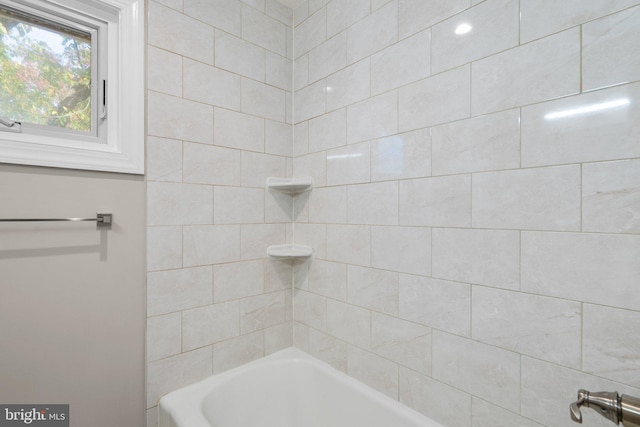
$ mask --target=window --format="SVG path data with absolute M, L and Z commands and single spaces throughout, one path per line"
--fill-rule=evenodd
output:
M 0 162 L 132 173 L 144 173 L 144 0 L 0 0 Z

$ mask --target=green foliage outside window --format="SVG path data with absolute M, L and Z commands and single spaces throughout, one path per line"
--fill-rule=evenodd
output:
M 83 131 L 91 131 L 91 46 L 90 39 L 22 20 L 0 11 L 0 116 L 23 122 Z

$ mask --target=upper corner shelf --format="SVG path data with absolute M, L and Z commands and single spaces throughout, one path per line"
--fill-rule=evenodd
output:
M 291 178 L 268 177 L 266 184 L 267 188 L 282 192 L 283 193 L 291 195 L 298 195 L 313 188 L 313 177 Z

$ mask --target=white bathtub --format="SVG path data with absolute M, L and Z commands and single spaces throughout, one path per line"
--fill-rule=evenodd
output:
M 438 427 L 442 426 L 322 362 L 295 348 L 289 348 L 264 358 L 207 379 L 164 396 L 159 403 L 159 427 L 392 427 Z

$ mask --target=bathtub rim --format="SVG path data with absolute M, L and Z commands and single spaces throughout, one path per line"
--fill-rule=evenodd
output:
M 442 425 L 363 382 L 295 347 L 289 347 L 218 374 L 214 374 L 204 379 L 171 392 L 163 396 L 158 402 L 159 422 L 160 427 L 188 426 L 193 427 L 210 427 L 211 425 L 203 413 L 201 407 L 202 401 L 213 388 L 223 384 L 234 377 L 268 364 L 286 361 L 293 363 L 308 363 L 345 386 L 356 388 L 377 404 L 395 411 L 399 410 L 403 417 L 425 427 L 442 427 Z M 163 422 L 163 412 L 171 418 Z

